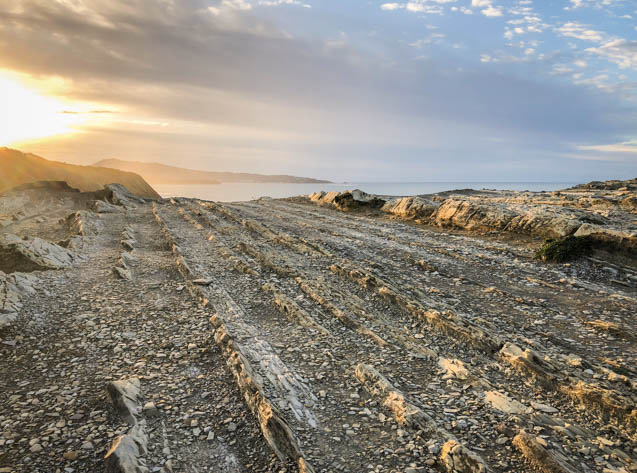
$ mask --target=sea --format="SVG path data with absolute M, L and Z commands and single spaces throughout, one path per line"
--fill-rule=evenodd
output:
M 528 191 L 551 191 L 574 186 L 577 182 L 489 182 L 475 181 L 473 182 L 404 182 L 400 183 L 380 182 L 324 183 L 237 183 L 174 185 L 154 185 L 155 190 L 163 197 L 185 197 L 224 202 L 243 201 L 253 200 L 263 197 L 280 198 L 306 195 L 319 191 L 339 191 L 357 189 L 373 194 L 396 196 L 402 196 L 426 194 L 459 189 L 469 189 L 480 190 L 484 189 Z

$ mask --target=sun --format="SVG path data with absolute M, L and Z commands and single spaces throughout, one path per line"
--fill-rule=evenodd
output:
M 84 121 L 84 117 L 80 114 L 69 111 L 70 106 L 55 98 L 44 95 L 22 84 L 20 80 L 9 75 L 0 74 L 0 146 L 8 146 L 35 139 L 70 133 L 78 130 L 73 129 Z

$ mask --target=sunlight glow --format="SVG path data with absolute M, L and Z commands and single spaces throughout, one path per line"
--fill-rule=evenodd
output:
M 28 140 L 70 133 L 75 132 L 74 127 L 84 122 L 86 117 L 80 113 L 74 113 L 73 108 L 54 98 L 43 95 L 23 85 L 16 78 L 6 75 L 0 75 L 0 146 L 7 146 Z

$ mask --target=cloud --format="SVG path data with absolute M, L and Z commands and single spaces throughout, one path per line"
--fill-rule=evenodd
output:
M 502 16 L 502 7 L 497 7 L 493 6 L 493 0 L 471 0 L 471 6 L 477 8 L 482 8 L 481 12 L 484 16 L 491 17 L 497 17 Z
M 389 11 L 401 9 L 415 13 L 436 14 L 442 14 L 444 10 L 443 9 L 442 4 L 455 2 L 457 0 L 429 0 L 429 4 L 427 0 L 416 0 L 411 2 L 401 3 L 388 3 L 382 4 L 380 8 L 383 10 Z M 430 3 L 436 3 L 433 5 Z
M 264 6 L 274 6 L 289 5 L 293 5 L 302 6 L 306 8 L 311 8 L 311 5 L 302 2 L 298 0 L 260 0 L 257 4 Z
M 591 29 L 586 25 L 581 24 L 577 22 L 568 22 L 557 28 L 557 31 L 561 36 L 574 38 L 588 41 L 599 42 L 603 40 L 605 36 L 602 32 Z
M 333 31 L 312 34 L 288 34 L 274 21 L 285 12 L 289 24 L 308 15 L 304 8 L 288 8 L 269 15 L 257 2 L 213 2 L 206 1 L 90 0 L 63 3 L 46 0 L 19 0 L 20 9 L 0 4 L 0 68 L 18 71 L 36 78 L 56 78 L 55 93 L 71 100 L 89 102 L 114 113 L 103 114 L 107 123 L 85 128 L 73 139 L 44 142 L 31 149 L 49 156 L 86 163 L 108 155 L 129 159 L 187 161 L 189 166 L 261 172 L 313 173 L 319 177 L 342 179 L 370 177 L 400 179 L 400 175 L 455 178 L 482 176 L 516 160 L 524 176 L 545 168 L 537 163 L 573 148 L 573 143 L 621 143 L 634 131 L 635 111 L 615 93 L 558 81 L 540 81 L 532 74 L 522 75 L 501 67 L 507 58 L 489 50 L 478 63 L 475 49 L 468 48 L 471 59 L 435 51 L 426 59 L 414 62 L 412 44 L 419 35 L 401 42 L 380 38 L 357 48 L 360 37 L 344 23 L 342 35 Z M 430 174 L 439 162 L 453 163 L 447 176 Z M 442 38 L 421 35 L 424 45 Z M 485 136 L 504 136 L 507 140 L 495 143 Z M 394 8 L 408 10 L 408 1 Z M 540 49 L 526 41 L 524 48 Z M 441 3 L 430 2 L 429 6 L 443 8 Z M 82 4 L 82 12 L 70 6 Z
M 637 141 L 633 140 L 634 141 L 627 141 L 619 143 L 610 144 L 602 145 L 586 145 L 578 146 L 577 149 L 584 151 L 598 151 L 616 153 L 627 153 L 634 154 L 637 159 Z
M 595 54 L 616 64 L 623 69 L 633 69 L 637 70 L 637 41 L 631 41 L 624 39 L 615 39 L 617 40 L 610 41 L 596 48 L 590 48 L 586 49 L 587 52 Z
M 551 73 L 555 75 L 567 75 L 572 73 L 573 69 L 564 64 L 554 64 L 552 68 L 552 69 Z
M 430 33 L 427 37 L 415 41 L 409 44 L 413 47 L 417 49 L 421 49 L 426 46 L 430 44 L 437 43 L 441 42 L 446 36 L 445 34 L 441 33 Z
M 498 17 L 502 16 L 502 8 L 498 7 L 489 6 L 488 8 L 481 10 L 482 14 L 488 17 Z
M 240 10 L 250 10 L 252 9 L 252 5 L 245 0 L 222 0 L 221 5 L 221 7 L 225 7 Z

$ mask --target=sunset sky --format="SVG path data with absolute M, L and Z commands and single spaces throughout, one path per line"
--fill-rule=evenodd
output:
M 296 174 L 339 181 L 511 180 L 575 181 L 637 177 L 637 2 L 631 0 L 423 0 L 388 2 L 354 0 L 7 0 L 0 2 L 0 143 L 49 158 L 87 165 L 105 158 L 151 161 L 209 170 Z

